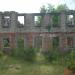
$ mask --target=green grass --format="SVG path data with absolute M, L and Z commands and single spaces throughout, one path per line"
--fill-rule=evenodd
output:
M 33 63 L 29 63 L 25 61 L 21 60 L 18 60 L 12 57 L 10 57 L 6 55 L 0 58 L 0 75 L 60 75 L 58 74 L 63 75 L 65 75 L 63 73 L 64 67 L 59 65 L 55 65 L 44 63 L 43 62 L 44 62 L 43 59 L 37 60 L 37 62 Z M 42 62 L 42 63 L 38 63 L 38 62 Z M 37 59 L 39 59 L 38 57 Z

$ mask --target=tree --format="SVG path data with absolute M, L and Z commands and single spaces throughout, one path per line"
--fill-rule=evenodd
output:
M 65 10 L 69 10 L 68 6 L 65 4 L 61 4 L 56 7 L 56 8 L 52 5 L 51 4 L 47 4 L 47 8 L 44 4 L 41 8 L 40 6 L 40 13 L 47 13 L 56 12 L 60 12 Z
M 47 9 L 46 11 L 46 8 L 44 4 L 41 8 L 40 6 L 40 13 L 46 13 Z
M 61 4 L 56 7 L 58 8 L 56 8 L 52 5 L 51 4 L 47 4 L 47 6 L 43 5 L 40 9 L 40 13 L 45 13 L 58 12 L 65 11 L 69 10 L 68 6 L 65 4 Z M 54 23 L 53 24 L 54 27 L 60 26 L 58 24 L 59 17 L 56 15 L 54 15 L 53 18 L 52 18 Z M 37 23 L 39 24 L 37 24 L 40 28 L 41 24 L 42 20 L 43 20 L 43 16 L 37 18 Z M 50 26 L 46 27 L 46 28 L 50 30 L 51 27 Z M 49 23 L 49 25 L 50 25 L 50 24 Z
M 46 13 L 52 13 L 50 12 L 55 11 L 55 9 L 53 5 L 49 4 L 47 4 L 48 7 L 46 9 Z
M 59 12 L 66 10 L 66 11 L 69 10 L 69 9 L 66 4 L 61 4 L 57 6 L 56 11 Z
M 47 4 L 47 8 L 44 4 L 41 8 L 40 6 L 40 13 L 50 13 L 56 9 L 53 8 L 55 7 L 50 4 Z M 37 27 L 41 27 L 42 19 L 43 21 L 43 16 L 38 16 L 37 18 L 36 25 L 37 23 Z M 47 28 L 48 28 L 48 27 L 47 26 Z
M 44 4 L 40 9 L 40 13 L 50 13 L 55 10 L 54 6 L 50 5 L 52 4 L 47 4 L 47 8 Z

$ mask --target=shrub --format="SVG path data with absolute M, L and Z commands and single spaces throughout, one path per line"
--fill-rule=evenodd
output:
M 13 56 L 17 58 L 22 58 L 20 57 L 24 54 L 22 54 L 24 50 L 25 49 L 20 48 L 17 48 L 13 49 L 12 53 L 13 51 L 12 56 Z
M 55 51 L 53 50 L 52 52 L 52 50 L 48 52 L 43 54 L 45 58 L 48 62 L 52 62 L 51 63 L 55 61 L 56 62 L 58 62 L 59 58 L 60 60 L 60 55 L 58 51 L 57 50 Z
M 64 60 L 64 64 L 67 68 L 71 69 L 75 69 L 75 50 L 70 51 L 66 56 L 65 54 Z
M 25 51 L 25 55 L 24 55 L 26 60 L 31 61 L 35 60 L 36 55 L 35 50 L 34 48 L 30 47 L 29 49 L 28 47 Z
M 3 55 L 4 57 L 4 54 L 1 50 L 0 52 L 0 59 Z
M 13 56 L 18 57 L 16 58 L 23 59 L 29 61 L 34 61 L 36 56 L 36 52 L 34 48 L 30 47 L 28 48 L 21 48 L 17 49 L 19 48 L 13 50 Z

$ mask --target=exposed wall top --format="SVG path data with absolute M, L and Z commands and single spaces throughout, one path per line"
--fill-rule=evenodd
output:
M 70 10 L 64 11 L 64 10 L 60 12 L 56 12 L 46 13 L 19 13 L 15 11 L 8 11 L 0 12 L 0 13 L 5 14 L 18 13 L 16 14 L 22 15 L 29 14 L 38 15 L 36 16 L 40 15 L 53 14 L 59 14 L 63 12 L 64 13 L 75 13 L 75 10 Z

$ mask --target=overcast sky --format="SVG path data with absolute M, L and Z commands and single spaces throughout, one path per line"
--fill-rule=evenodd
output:
M 72 0 L 0 0 L 0 11 L 14 11 L 22 13 L 34 13 L 39 12 L 40 7 L 45 4 L 49 3 L 55 6 L 59 5 L 60 4 L 65 4 L 66 3 L 69 8 L 74 10 L 75 8 L 75 0 L 74 1 Z

